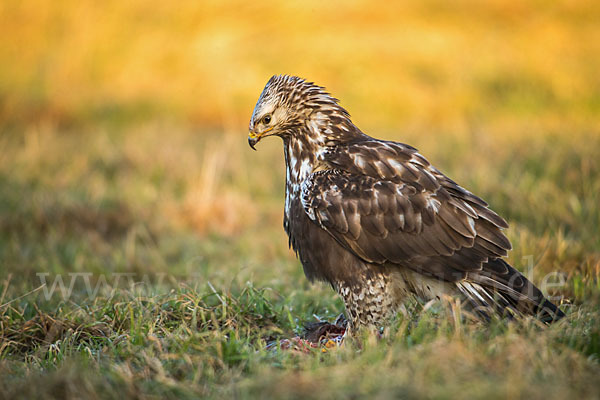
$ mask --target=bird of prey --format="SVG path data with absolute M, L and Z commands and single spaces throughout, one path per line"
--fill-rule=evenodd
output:
M 283 140 L 286 169 L 284 228 L 308 279 L 328 282 L 343 299 L 351 327 L 369 326 L 379 327 L 402 306 L 407 296 L 413 295 L 426 301 L 446 296 L 459 297 L 479 318 L 488 319 L 493 315 L 536 315 L 547 323 L 565 315 L 519 272 L 502 259 L 512 245 L 502 231 L 509 226 L 507 222 L 488 207 L 487 203 L 456 183 L 433 166 L 413 147 L 400 143 L 375 139 L 362 132 L 352 121 L 348 112 L 322 87 L 295 76 L 276 75 L 269 80 L 261 93 L 250 120 L 248 143 L 253 148 L 264 137 L 277 136 Z

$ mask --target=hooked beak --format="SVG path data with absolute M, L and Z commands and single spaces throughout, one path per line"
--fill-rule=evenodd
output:
M 255 145 L 264 137 L 267 136 L 271 136 L 266 134 L 273 129 L 272 127 L 260 133 L 256 133 L 252 130 L 249 132 L 248 137 L 248 141 L 249 145 L 252 149 L 256 151 Z
M 249 145 L 252 149 L 256 151 L 255 145 L 257 144 L 260 139 L 259 137 L 254 134 L 254 132 L 250 131 L 248 137 L 248 141 Z

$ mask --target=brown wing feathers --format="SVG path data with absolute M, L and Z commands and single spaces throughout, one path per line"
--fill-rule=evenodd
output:
M 302 202 L 309 215 L 331 233 L 340 243 L 353 250 L 366 261 L 380 263 L 388 262 L 403 263 L 416 257 L 457 256 L 454 265 L 461 270 L 480 269 L 487 258 L 505 255 L 511 244 L 499 229 L 507 224 L 492 211 L 486 208 L 485 202 L 457 185 L 434 168 L 412 147 L 391 142 L 384 142 L 372 140 L 333 148 L 326 155 L 326 162 L 336 169 L 316 172 L 303 185 Z
M 417 193 L 414 187 L 385 181 L 381 182 L 372 177 L 355 175 L 336 170 L 316 172 L 303 186 L 302 203 L 309 216 L 330 232 L 339 242 L 354 250 L 367 261 L 378 263 L 406 261 L 418 255 L 450 255 L 462 244 L 472 243 L 472 238 L 466 238 L 451 229 L 443 230 L 436 225 L 433 210 L 425 210 L 434 206 L 427 202 L 422 193 Z
M 317 172 L 307 179 L 302 188 L 302 203 L 308 215 L 325 229 L 340 243 L 365 261 L 376 263 L 396 263 L 415 269 L 422 273 L 449 281 L 460 282 L 459 288 L 475 304 L 533 312 L 544 307 L 555 313 L 561 311 L 544 299 L 540 291 L 509 265 L 499 258 L 505 256 L 512 246 L 500 229 L 508 227 L 507 223 L 489 208 L 486 202 L 461 187 L 432 166 L 412 147 L 396 143 L 370 140 L 330 149 L 325 155 L 326 162 L 334 169 Z

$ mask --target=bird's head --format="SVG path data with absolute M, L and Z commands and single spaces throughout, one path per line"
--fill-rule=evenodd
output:
M 338 104 L 338 100 L 334 98 L 322 87 L 298 77 L 285 75 L 275 75 L 268 81 L 259 98 L 252 114 L 249 126 L 248 143 L 254 150 L 256 144 L 263 138 L 269 136 L 279 136 L 285 139 L 294 135 L 315 134 L 315 130 L 325 132 L 325 129 L 314 129 L 316 126 L 344 120 L 348 124 L 353 126 L 349 119 L 349 114 Z M 311 124 L 313 129 L 301 129 Z

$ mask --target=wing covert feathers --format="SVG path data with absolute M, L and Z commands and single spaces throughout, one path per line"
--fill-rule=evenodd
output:
M 490 310 L 511 310 L 517 313 L 539 313 L 543 320 L 550 321 L 565 315 L 546 299 L 538 289 L 517 271 L 501 259 L 511 248 L 511 243 L 502 231 L 509 224 L 488 207 L 487 203 L 463 188 L 436 169 L 411 146 L 372 139 L 334 147 L 326 151 L 322 159 L 331 168 L 312 173 L 303 183 L 301 190 L 301 203 L 309 218 L 334 237 L 337 242 L 366 262 L 378 264 L 396 264 L 436 278 L 455 283 L 461 292 L 481 315 L 489 314 Z
M 365 261 L 373 263 L 404 263 L 424 258 L 431 258 L 435 261 L 455 257 L 449 272 L 481 269 L 482 264 L 490 257 L 505 256 L 512 245 L 500 230 L 508 226 L 504 220 L 488 208 L 485 202 L 459 186 L 436 169 L 412 147 L 397 143 L 372 140 L 335 147 L 327 151 L 323 158 L 332 169 L 315 172 L 303 183 L 301 201 L 307 215 L 335 238 L 339 242 Z M 434 262 L 423 263 L 432 267 L 432 271 L 442 271 Z

